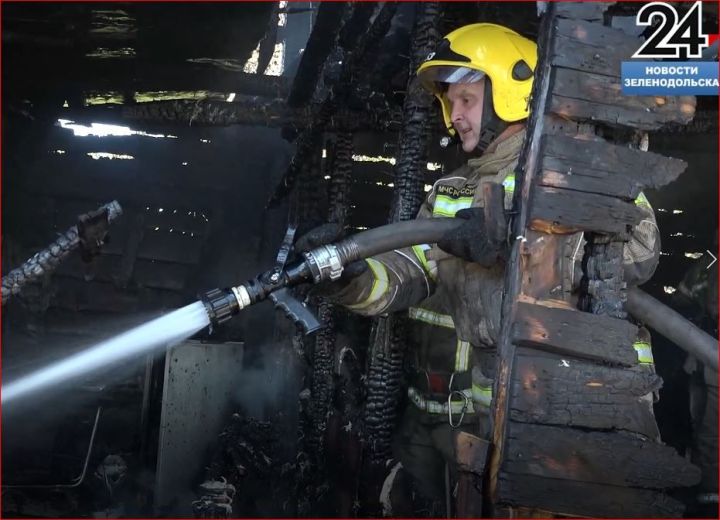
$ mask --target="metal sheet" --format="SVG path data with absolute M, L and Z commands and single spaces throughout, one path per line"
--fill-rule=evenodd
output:
M 170 349 L 166 356 L 155 493 L 155 511 L 158 516 L 192 517 L 191 502 L 197 498 L 195 491 L 203 476 L 203 469 L 209 461 L 213 446 L 223 426 L 227 423 L 235 405 L 233 390 L 242 369 L 243 345 L 239 343 L 212 344 L 188 341 Z

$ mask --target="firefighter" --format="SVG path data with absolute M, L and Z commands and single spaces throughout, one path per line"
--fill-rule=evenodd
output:
M 467 380 L 467 366 L 455 367 L 449 377 L 436 381 L 441 385 L 444 404 L 433 396 L 436 389 L 431 379 L 425 391 L 412 387 L 408 398 L 420 408 L 436 408 L 447 415 L 447 397 L 452 408 L 446 420 L 451 429 L 459 423 L 462 410 L 489 404 L 492 379 L 495 369 L 495 347 L 499 331 L 505 264 L 509 249 L 509 240 L 495 240 L 484 232 L 482 183 L 499 183 L 505 188 L 505 208 L 510 209 L 515 182 L 514 173 L 524 139 L 537 52 L 536 44 L 512 30 L 495 24 L 481 23 L 462 27 L 448 34 L 418 69 L 418 79 L 440 102 L 444 122 L 450 134 L 459 138 L 463 151 L 470 155 L 467 164 L 435 182 L 416 218 L 461 218 L 467 221 L 434 244 L 422 244 L 386 253 L 361 261 L 361 269 L 355 264 L 347 275 L 323 288 L 322 292 L 336 302 L 359 314 L 373 316 L 408 309 L 431 297 L 434 304 L 449 315 L 459 340 L 470 347 L 472 354 L 471 386 Z M 644 213 L 643 221 L 632 229 L 631 239 L 624 248 L 624 273 L 627 284 L 641 284 L 652 276 L 659 257 L 659 238 L 653 210 L 642 193 L 635 202 Z M 579 287 L 584 239 L 582 233 L 568 236 L 559 258 L 563 273 L 563 291 L 568 293 Z M 488 435 L 488 421 L 481 421 L 480 435 Z
M 459 137 L 464 151 L 471 155 L 467 164 L 436 181 L 419 211 L 417 218 L 457 217 L 468 221 L 447 234 L 436 244 L 423 244 L 382 254 L 365 260 L 366 269 L 353 269 L 353 276 L 346 276 L 322 290 L 335 301 L 362 315 L 377 315 L 408 309 L 434 293 L 451 316 L 459 338 L 469 343 L 478 353 L 492 356 L 499 331 L 504 272 L 509 241 L 495 241 L 485 233 L 481 184 L 488 182 L 502 184 L 505 189 L 505 206 L 510 208 L 515 182 L 514 172 L 525 136 L 525 124 L 529 114 L 529 100 L 537 58 L 536 44 L 508 28 L 493 24 L 482 23 L 465 26 L 448 34 L 418 70 L 418 78 L 440 101 L 444 121 L 450 133 Z M 628 285 L 641 284 L 652 276 L 659 257 L 659 235 L 653 211 L 643 194 L 635 202 L 644 213 L 644 219 L 631 230 L 631 239 L 625 246 L 623 268 Z M 581 233 L 570 235 L 559 259 L 563 269 L 563 289 L 577 289 L 581 278 L 580 264 L 584 241 Z M 478 156 L 478 149 L 486 145 L 485 152 Z

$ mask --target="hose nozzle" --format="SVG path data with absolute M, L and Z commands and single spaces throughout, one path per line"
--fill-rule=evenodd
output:
M 212 325 L 219 325 L 227 321 L 241 310 L 251 304 L 251 300 L 247 290 L 243 285 L 222 290 L 217 288 L 207 292 L 200 298 L 205 307 Z

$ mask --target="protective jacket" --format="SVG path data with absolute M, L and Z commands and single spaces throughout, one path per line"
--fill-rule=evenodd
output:
M 499 332 L 505 266 L 500 264 L 487 268 L 447 254 L 432 244 L 419 244 L 412 247 L 395 250 L 367 259 L 369 269 L 331 296 L 333 300 L 362 315 L 378 315 L 410 308 L 435 293 L 452 318 L 459 339 L 479 348 L 494 348 Z M 467 164 L 437 181 L 433 186 L 419 212 L 417 218 L 435 218 L 452 217 L 461 209 L 483 205 L 482 184 L 486 182 L 501 183 L 505 189 L 505 208 L 510 209 L 515 182 L 514 172 L 525 135 L 523 130 L 499 142 L 494 150 L 469 160 Z M 657 264 L 660 249 L 659 234 L 653 211 L 644 195 L 640 194 L 635 202 L 644 213 L 644 219 L 632 229 L 630 241 L 625 245 L 623 262 L 626 282 L 631 285 L 642 283 L 651 277 Z M 563 290 L 569 292 L 578 287 L 581 276 L 580 265 L 584 242 L 582 232 L 567 236 L 560 261 L 563 274 Z
M 452 424 L 458 424 L 476 412 L 486 413 L 491 401 L 492 380 L 482 377 L 478 370 L 472 371 L 477 365 L 477 361 L 474 357 L 474 351 L 469 342 L 458 339 L 452 317 L 442 305 L 447 300 L 442 293 L 442 286 L 436 286 L 436 291 L 431 297 L 408 309 L 411 326 L 409 332 L 409 341 L 413 354 L 416 373 L 408 389 L 408 400 L 420 410 Z M 457 416 L 451 419 L 450 414 Z

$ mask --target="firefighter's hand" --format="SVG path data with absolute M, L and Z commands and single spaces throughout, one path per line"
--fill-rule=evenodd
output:
M 325 223 L 311 229 L 298 238 L 294 246 L 296 253 L 306 252 L 323 245 L 331 244 L 339 241 L 344 236 L 344 230 L 339 224 L 331 223 Z M 363 260 L 358 260 L 344 267 L 340 282 L 346 282 L 364 273 L 368 268 L 367 262 Z
M 484 267 L 490 267 L 507 259 L 507 246 L 505 242 L 498 242 L 490 239 L 486 231 L 483 207 L 474 207 L 461 210 L 456 213 L 455 218 L 467 220 L 463 224 L 445 234 L 437 244 L 441 250 L 470 262 L 478 263 Z

